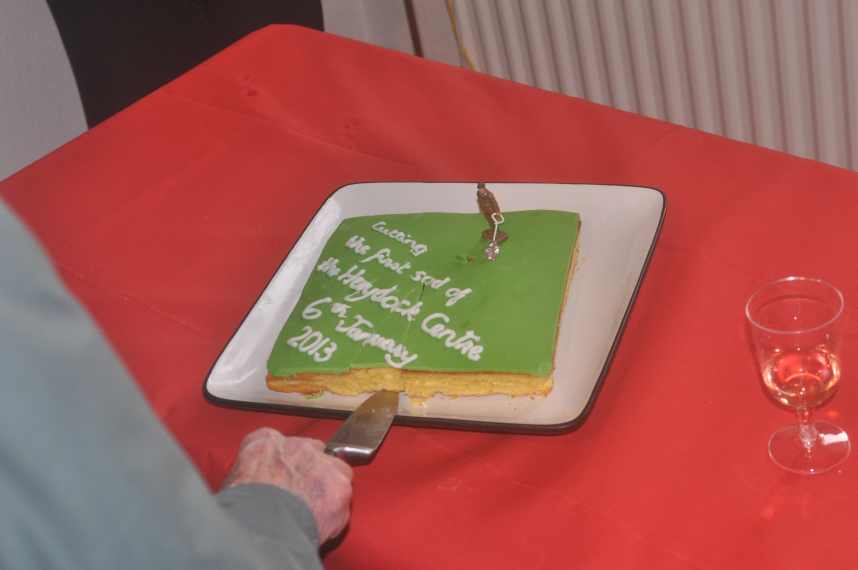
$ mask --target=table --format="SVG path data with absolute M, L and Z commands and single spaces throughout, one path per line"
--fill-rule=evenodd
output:
M 810 479 L 787 474 L 770 463 L 765 448 L 769 433 L 792 418 L 763 397 L 745 334 L 742 305 L 758 285 L 785 274 L 821 275 L 842 287 L 852 314 L 858 302 L 858 273 L 851 257 L 857 246 L 858 174 L 309 30 L 288 26 L 267 28 L 248 37 L 1 184 L 0 194 L 37 234 L 66 283 L 99 322 L 163 420 L 213 487 L 223 479 L 244 433 L 267 424 L 289 433 L 327 439 L 340 422 L 218 408 L 203 400 L 202 383 L 216 357 L 323 199 L 336 188 L 353 181 L 450 180 L 577 182 L 654 186 L 666 193 L 667 213 L 660 239 L 617 354 L 591 415 L 579 430 L 556 436 L 527 436 L 394 426 L 374 463 L 356 469 L 352 523 L 343 540 L 325 554 L 327 568 L 575 568 L 590 569 L 855 568 L 858 556 L 851 545 L 853 517 L 858 513 L 858 452 L 839 471 Z M 823 413 L 858 437 L 858 330 L 853 319 L 846 329 L 845 376 L 840 393 Z

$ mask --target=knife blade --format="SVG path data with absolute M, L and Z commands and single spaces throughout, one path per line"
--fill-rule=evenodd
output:
M 326 444 L 325 453 L 336 456 L 353 465 L 368 463 L 372 458 L 383 441 L 398 410 L 399 404 L 399 392 L 387 391 L 380 391 L 366 399 L 347 419 Z

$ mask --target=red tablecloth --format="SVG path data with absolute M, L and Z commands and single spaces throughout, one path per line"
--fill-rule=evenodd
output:
M 98 320 L 160 415 L 213 486 L 220 484 L 243 434 L 261 425 L 325 439 L 339 422 L 217 408 L 203 400 L 202 383 L 212 363 L 323 199 L 338 186 L 360 180 L 477 180 L 612 183 L 659 187 L 667 196 L 668 208 L 663 232 L 619 350 L 590 417 L 579 430 L 560 436 L 522 436 L 394 426 L 375 462 L 356 471 L 352 524 L 342 543 L 325 557 L 328 568 L 698 568 L 856 568 L 853 521 L 858 512 L 858 453 L 837 472 L 813 478 L 794 477 L 773 466 L 765 452 L 769 433 L 792 419 L 764 398 L 746 340 L 742 309 L 747 296 L 765 281 L 787 274 L 821 275 L 843 288 L 850 309 L 858 305 L 858 274 L 852 256 L 858 246 L 858 177 L 853 173 L 300 28 L 271 27 L 251 36 L 0 185 L 0 193 L 39 236 L 67 284 Z M 858 327 L 848 325 L 842 390 L 825 412 L 858 437 Z

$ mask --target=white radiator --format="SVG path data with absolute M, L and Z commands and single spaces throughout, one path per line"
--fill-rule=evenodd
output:
M 450 0 L 461 43 L 476 69 L 498 76 L 810 158 L 858 171 L 858 33 L 858 0 Z

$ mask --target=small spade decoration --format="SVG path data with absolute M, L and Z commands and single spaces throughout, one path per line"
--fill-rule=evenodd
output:
M 478 183 L 477 200 L 479 209 L 489 223 L 490 227 L 482 232 L 483 238 L 489 240 L 489 244 L 484 251 L 486 258 L 491 261 L 495 261 L 500 253 L 500 244 L 509 237 L 505 232 L 499 230 L 499 226 L 504 222 L 504 218 L 496 199 L 492 193 L 487 189 L 483 183 Z
M 486 258 L 492 261 L 496 260 L 500 252 L 500 247 L 496 240 L 492 240 L 489 244 L 484 251 Z

